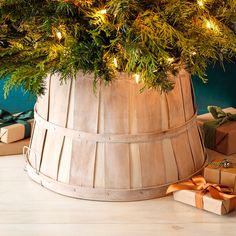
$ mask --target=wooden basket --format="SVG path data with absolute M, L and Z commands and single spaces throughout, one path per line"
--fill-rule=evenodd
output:
M 205 152 L 199 131 L 197 126 L 191 82 L 189 74 L 183 69 L 178 76 L 168 78 L 175 81 L 175 89 L 167 94 L 159 92 L 153 89 L 140 93 L 141 85 L 136 83 L 133 78 L 125 74 L 118 74 L 116 79 L 110 86 L 106 86 L 101 82 L 98 86 L 96 96 L 93 92 L 92 86 L 93 80 L 91 75 L 84 75 L 80 74 L 76 80 L 69 81 L 62 86 L 58 75 L 54 75 L 47 79 L 47 91 L 45 96 L 39 98 L 35 107 L 35 123 L 29 152 L 27 169 L 30 177 L 47 188 L 59 193 L 73 197 L 87 199 L 113 201 L 126 201 L 150 199 L 163 196 L 169 184 L 186 179 L 197 173 L 203 168 L 206 158 Z

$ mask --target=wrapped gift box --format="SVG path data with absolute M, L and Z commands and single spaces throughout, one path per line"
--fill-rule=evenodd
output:
M 0 142 L 0 156 L 15 155 L 19 154 L 23 154 L 23 150 L 24 146 L 28 146 L 30 141 L 30 139 L 28 138 L 23 140 L 22 140 L 12 143 L 7 144 L 3 143 Z
M 215 151 L 222 153 L 226 155 L 230 155 L 236 153 L 236 122 L 232 121 L 224 124 L 217 128 L 216 127 L 215 142 Z M 198 116 L 198 122 L 202 131 L 203 131 L 203 125 L 205 122 L 214 120 L 214 119 L 210 113 L 209 113 L 202 115 Z M 236 114 L 236 109 L 232 108 L 227 108 L 222 110 L 225 112 L 228 113 Z
M 173 193 L 174 199 L 181 202 L 194 206 L 199 209 L 203 209 L 219 215 L 223 215 L 228 213 L 236 208 L 236 196 L 232 189 L 227 186 L 220 185 L 215 183 L 211 183 L 206 180 L 203 176 L 199 175 L 197 176 L 193 176 L 190 180 L 170 185 L 167 190 L 167 194 Z
M 235 208 L 234 204 L 236 200 L 236 196 L 234 195 L 225 194 L 225 196 L 228 198 L 225 200 L 221 200 L 212 198 L 209 194 L 207 194 L 203 196 L 203 209 L 210 212 L 220 215 L 223 215 L 228 213 L 234 210 Z M 175 200 L 192 206 L 196 206 L 196 198 L 195 200 L 196 195 L 196 191 L 190 190 L 180 190 L 173 193 L 173 195 Z
M 0 129 L 0 141 L 4 143 L 12 143 L 21 140 L 25 138 L 25 127 L 24 125 L 20 123 L 15 123 L 17 124 L 11 124 L 13 125 L 6 126 Z M 32 128 L 34 120 L 30 120 L 26 121 L 31 125 L 31 130 L 32 132 Z
M 204 169 L 204 178 L 205 178 L 207 182 L 215 183 L 225 185 L 233 189 L 234 192 L 236 192 L 236 164 L 231 164 L 232 167 L 228 168 L 224 168 L 221 163 L 223 162 L 221 161 L 213 161 L 212 164 L 207 165 Z

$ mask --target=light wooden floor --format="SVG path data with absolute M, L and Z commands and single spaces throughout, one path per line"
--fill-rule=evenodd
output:
M 214 236 L 231 236 L 236 235 L 236 211 L 226 216 L 222 217 L 173 201 L 171 197 L 139 202 L 121 203 L 98 202 L 73 199 L 65 197 L 49 191 L 36 184 L 29 179 L 24 171 L 24 162 L 23 158 L 19 156 L 13 157 L 0 157 L 0 236 L 87 236 L 155 236 L 180 236 L 193 236 L 214 234 Z

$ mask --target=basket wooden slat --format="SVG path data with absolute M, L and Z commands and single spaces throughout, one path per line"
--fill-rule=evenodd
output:
M 71 81 L 63 86 L 60 85 L 60 81 L 53 76 L 50 82 L 50 87 L 55 89 L 50 89 L 49 112 L 48 116 L 48 120 L 53 123 L 66 127 L 67 121 L 67 111 L 69 102 L 70 94 L 70 87 Z M 47 132 L 46 136 L 40 169 L 41 173 L 47 173 L 47 176 L 54 178 L 52 179 L 57 179 L 58 171 L 58 167 L 60 159 L 61 153 L 64 143 L 64 135 L 58 135 L 55 133 Z
M 47 130 L 39 126 L 35 123 L 34 124 L 32 135 L 33 138 L 31 138 L 30 147 L 34 147 L 34 151 L 31 154 L 29 158 L 30 158 L 30 163 L 33 163 L 34 167 L 38 170 L 40 169 L 41 162 L 44 149 L 46 134 L 47 134 Z M 38 108 L 40 111 L 41 116 L 46 120 L 48 120 L 49 105 L 49 98 L 50 94 L 48 93 L 47 93 L 42 97 L 38 97 L 37 104 Z M 51 78 L 48 78 L 46 86 L 45 90 L 46 89 L 48 92 L 50 89 L 50 84 Z

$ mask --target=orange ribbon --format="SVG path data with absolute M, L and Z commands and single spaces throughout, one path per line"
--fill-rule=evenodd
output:
M 203 209 L 204 204 L 203 200 L 203 196 L 208 193 L 210 194 L 212 198 L 221 200 L 225 200 L 228 199 L 226 194 L 231 194 L 231 197 L 233 193 L 232 189 L 226 186 L 218 184 L 215 184 L 207 183 L 203 176 L 196 176 L 191 179 L 191 180 L 184 182 L 170 185 L 168 189 L 167 190 L 167 194 L 177 191 L 182 190 L 194 190 L 196 191 L 195 198 L 195 203 L 197 208 Z M 235 200 L 231 202 L 231 208 L 235 208 L 236 206 L 236 198 L 233 199 Z

